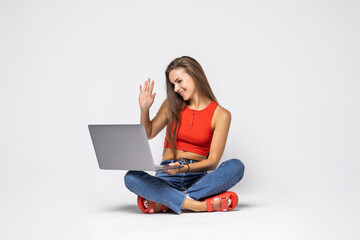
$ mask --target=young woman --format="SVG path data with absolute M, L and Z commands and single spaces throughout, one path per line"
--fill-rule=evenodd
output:
M 225 192 L 232 187 L 242 179 L 244 172 L 244 165 L 239 159 L 232 159 L 224 162 L 217 168 L 225 147 L 231 120 L 231 115 L 229 111 L 219 105 L 212 91 L 202 68 L 196 60 L 187 56 L 174 59 L 165 70 L 167 91 L 167 98 L 163 103 L 155 117 L 150 122 L 149 115 L 149 110 L 154 101 L 156 93 L 153 93 L 154 81 L 147 80 L 140 88 L 139 101 L 141 112 L 141 122 L 145 127 L 148 139 L 153 139 L 166 125 L 167 129 L 164 145 L 162 165 L 180 166 L 185 165 L 181 168 L 159 171 L 153 176 L 142 171 L 129 171 L 124 177 L 126 188 L 138 195 L 138 206 L 143 212 L 152 213 L 171 209 L 179 215 L 182 209 L 187 209 L 195 211 L 229 211 L 237 205 L 238 197 L 234 192 Z

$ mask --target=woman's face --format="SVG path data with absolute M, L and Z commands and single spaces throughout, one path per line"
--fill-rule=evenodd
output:
M 194 81 L 191 76 L 186 73 L 184 68 L 176 68 L 172 70 L 171 70 L 169 74 L 169 79 L 170 81 L 173 85 L 174 91 L 180 95 L 183 99 L 185 101 L 187 101 L 193 97 L 196 92 L 196 86 Z

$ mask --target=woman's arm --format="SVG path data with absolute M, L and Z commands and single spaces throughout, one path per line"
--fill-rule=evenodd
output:
M 141 112 L 140 119 L 140 123 L 144 125 L 145 129 L 148 139 L 155 137 L 166 125 L 168 121 L 167 106 L 167 100 L 165 100 L 159 110 L 157 115 L 150 122 L 149 114 L 149 110 L 154 101 L 156 93 L 152 93 L 154 85 L 154 80 L 150 85 L 150 77 L 144 84 L 144 88 L 140 84 L 139 103 Z
M 214 131 L 209 154 L 208 158 L 204 161 L 209 165 L 206 166 L 210 169 L 207 170 L 215 170 L 217 167 L 220 161 L 223 154 L 225 148 L 229 130 L 230 129 L 231 119 L 231 113 L 227 110 L 223 108 L 222 108 L 218 115 L 216 119 L 216 125 Z
M 147 134 L 149 140 L 153 138 L 167 125 L 168 121 L 168 104 L 167 99 L 165 99 L 159 110 L 157 114 L 152 120 L 150 123 L 150 130 L 148 136 Z M 149 119 L 149 112 L 147 112 L 147 116 Z

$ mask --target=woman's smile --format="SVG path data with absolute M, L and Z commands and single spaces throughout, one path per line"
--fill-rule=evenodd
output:
M 186 90 L 182 90 L 179 94 L 183 97 L 184 97 L 185 91 Z

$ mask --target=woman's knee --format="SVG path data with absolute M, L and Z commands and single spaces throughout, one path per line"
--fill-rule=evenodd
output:
M 142 173 L 141 171 L 129 171 L 125 174 L 124 178 L 124 182 L 126 187 L 129 189 L 137 182 L 138 182 L 138 180 Z
M 239 181 L 243 178 L 245 169 L 245 167 L 241 160 L 237 159 L 233 158 L 235 159 L 231 159 L 227 161 L 230 165 L 231 169 L 234 171 L 235 175 L 235 176 L 239 177 Z

